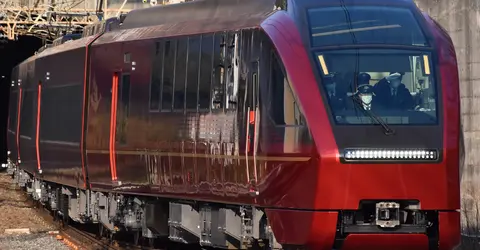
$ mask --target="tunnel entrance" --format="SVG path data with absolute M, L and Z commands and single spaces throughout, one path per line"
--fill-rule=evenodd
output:
M 15 41 L 0 40 L 0 163 L 6 162 L 7 140 L 6 141 L 7 129 L 7 125 L 9 105 L 9 94 L 11 78 L 11 71 L 15 66 L 32 55 L 41 47 L 43 43 L 41 39 L 31 36 L 21 36 Z

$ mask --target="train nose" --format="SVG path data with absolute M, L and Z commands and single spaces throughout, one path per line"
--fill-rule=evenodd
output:
M 418 250 L 433 249 L 429 247 L 429 240 L 427 235 L 417 234 L 419 235 L 401 234 L 350 234 L 344 241 L 340 249 L 339 250 L 404 250 Z

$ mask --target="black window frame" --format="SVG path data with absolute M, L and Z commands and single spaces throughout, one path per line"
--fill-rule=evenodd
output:
M 164 51 L 164 46 L 165 42 L 163 38 L 162 40 L 155 41 L 151 61 L 150 83 L 149 86 L 149 112 L 156 113 L 160 112 L 161 108 L 162 100 L 162 83 L 164 71 L 164 58 L 165 54 Z M 152 108 L 152 95 L 153 97 L 152 88 L 153 88 L 155 72 L 157 72 L 160 71 L 160 75 L 158 79 L 158 94 L 157 99 L 156 108 Z M 159 64 L 160 68 L 155 68 L 155 60 L 160 56 L 161 58 Z M 161 53 L 161 55 L 158 54 Z
M 206 71 L 202 72 L 203 57 L 201 55 L 200 59 L 199 82 L 197 92 L 198 109 L 197 107 L 198 112 L 211 112 L 212 110 L 211 104 L 212 96 L 212 88 L 214 79 L 213 74 L 214 67 L 215 37 L 215 33 L 211 32 L 212 33 L 206 33 L 201 35 L 201 45 L 200 50 L 202 55 L 206 53 L 204 53 L 204 47 L 202 46 L 209 46 L 207 42 L 203 42 L 208 40 L 204 39 L 204 38 L 208 36 L 211 41 L 210 47 L 209 47 L 211 54 L 210 66 L 208 71 Z M 202 77 L 204 73 L 205 73 L 208 72 L 209 80 L 208 97 L 208 101 L 207 106 L 209 107 L 203 107 L 199 104 L 201 104 L 200 99 L 200 82 L 202 81 Z
M 192 111 L 198 112 L 199 106 L 199 86 L 200 78 L 201 62 L 201 58 L 202 52 L 201 54 L 202 42 L 202 36 L 200 35 L 192 35 L 188 37 L 187 53 L 186 68 L 185 91 L 185 111 L 188 112 L 194 112 Z M 190 77 L 189 73 L 189 69 L 190 69 L 189 65 L 193 54 L 190 52 L 191 46 L 191 42 L 193 38 L 198 39 L 198 54 L 195 55 L 198 64 L 197 65 L 197 72 L 196 76 L 192 75 Z M 189 108 L 186 101 L 190 99 L 187 96 L 187 91 L 192 77 L 195 77 L 195 108 Z
M 162 74 L 161 93 L 161 97 L 160 112 L 173 112 L 174 98 L 175 76 L 176 65 L 177 43 L 177 39 L 175 38 L 167 38 L 169 39 L 165 39 L 164 48 L 163 64 L 162 69 L 163 67 Z M 166 47 L 168 43 L 170 47 L 170 54 L 173 50 L 174 55 L 173 56 L 173 67 L 172 71 L 173 71 L 172 75 L 171 84 L 171 91 L 170 95 L 171 95 L 170 107 L 166 108 L 163 103 L 165 88 L 164 90 L 165 78 L 165 65 L 167 65 L 167 63 L 165 63 L 165 59 Z
M 298 97 L 292 87 L 292 83 L 291 83 L 282 60 L 278 54 L 277 50 L 275 48 L 271 48 L 269 55 L 269 66 L 270 64 L 268 75 L 269 73 L 268 80 L 268 89 L 267 87 L 269 101 L 267 108 L 268 117 L 275 127 L 307 127 L 306 120 L 304 116 L 304 113 L 298 101 Z M 294 108 L 300 112 L 300 124 L 281 124 L 277 123 L 276 119 L 272 115 L 274 107 L 273 100 L 275 98 L 272 93 L 272 75 L 273 65 L 276 60 L 278 67 L 284 78 L 283 79 L 287 81 L 287 88 L 284 87 L 283 97 L 285 94 L 285 90 L 290 91 L 294 101 Z
M 185 66 L 187 66 L 188 60 L 188 45 L 189 47 L 188 37 L 184 36 L 175 38 L 176 42 L 175 50 L 174 69 L 174 75 L 172 99 L 172 112 L 177 113 L 181 113 L 185 112 L 186 101 L 185 96 L 187 76 L 185 75 L 186 68 L 184 72 L 181 68 L 178 68 L 179 64 L 182 65 L 179 59 L 179 47 L 181 43 L 185 43 L 185 58 L 184 56 L 185 61 L 183 62 Z M 183 87 L 183 91 L 179 90 L 178 93 L 183 93 L 183 102 L 179 103 L 180 107 L 176 107 L 177 102 L 176 101 L 177 86 Z M 181 78 L 177 75 L 182 75 L 182 70 L 183 72 L 183 81 L 177 82 Z
M 149 90 L 149 96 L 148 111 L 152 113 L 173 112 L 177 113 L 182 112 L 220 112 L 233 111 L 238 108 L 238 102 L 236 105 L 232 104 L 227 108 L 227 79 L 229 71 L 227 66 L 231 65 L 231 74 L 234 79 L 235 55 L 235 50 L 238 50 L 238 55 L 240 59 L 242 55 L 241 39 L 239 39 L 233 48 L 229 49 L 230 42 L 235 42 L 236 34 L 241 38 L 241 30 L 228 30 L 183 36 L 166 38 L 162 38 L 154 42 L 152 48 L 151 66 Z M 199 40 L 199 44 L 198 64 L 198 71 L 196 77 L 196 108 L 191 107 L 187 108 L 187 88 L 189 80 L 188 70 L 188 66 L 191 55 L 190 50 L 190 41 L 193 37 Z M 177 73 L 178 49 L 179 41 L 183 39 L 187 43 L 185 62 L 186 63 L 185 74 L 183 108 L 175 108 L 175 102 L 174 91 L 177 79 Z M 171 98 L 171 103 L 164 103 L 165 94 L 166 60 L 166 47 L 169 43 L 169 52 L 174 52 L 173 59 L 173 74 L 170 80 L 172 85 Z M 158 108 L 155 107 L 153 95 L 153 85 L 158 74 L 160 74 Z M 215 108 L 213 104 L 214 85 L 221 86 L 221 93 L 218 98 L 221 102 L 220 108 Z M 207 93 L 206 88 L 202 92 L 200 87 L 205 87 L 209 84 L 208 91 L 208 107 L 204 100 L 201 101 L 201 93 Z M 207 72 L 208 67 L 208 83 L 200 83 Z M 157 52 L 161 53 L 160 63 L 155 67 L 154 62 L 159 56 Z M 205 67 L 205 59 L 211 59 L 208 63 L 210 66 Z M 241 59 L 238 63 L 239 70 L 241 70 Z M 224 69 L 222 73 L 220 69 L 221 64 Z M 226 61 L 231 58 L 231 63 Z M 209 54 L 212 58 L 207 58 Z M 219 45 L 218 49 L 215 45 Z M 218 61 L 218 65 L 214 64 Z M 232 90 L 232 96 L 234 91 Z
M 119 76 L 119 85 L 118 87 L 119 91 L 117 95 L 117 100 L 119 100 L 119 102 L 117 102 L 117 109 L 119 104 L 121 104 L 123 109 L 124 104 L 125 106 L 126 104 L 127 108 L 125 111 L 125 116 L 128 117 L 130 113 L 131 104 L 132 92 L 132 74 L 129 72 L 121 72 Z M 123 103 L 125 102 L 124 97 L 125 97 L 124 92 L 124 81 L 125 77 L 128 77 L 128 102 L 127 104 Z

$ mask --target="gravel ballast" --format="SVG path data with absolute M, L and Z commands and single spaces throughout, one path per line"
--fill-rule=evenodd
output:
M 50 235 L 43 233 L 39 233 L 35 234 L 16 235 L 10 236 L 0 236 L 0 249 L 3 250 L 48 250 L 69 250 L 70 248 L 54 237 Z
M 0 250 L 14 250 L 18 249 L 27 250 L 45 250 L 49 249 L 56 250 L 71 249 L 51 235 L 47 234 L 48 231 L 56 230 L 55 226 L 43 219 L 33 207 L 27 201 L 26 195 L 17 187 L 13 183 L 11 177 L 4 172 L 0 172 Z M 9 229 L 26 229 L 31 233 L 25 234 L 8 234 Z M 21 232 L 26 230 L 18 230 Z M 4 232 L 7 228 L 7 233 Z

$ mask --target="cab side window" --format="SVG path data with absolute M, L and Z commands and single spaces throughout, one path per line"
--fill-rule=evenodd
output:
M 299 107 L 297 103 L 290 84 L 280 60 L 279 59 L 275 52 L 272 52 L 270 59 L 270 66 L 269 93 L 269 110 L 270 116 L 275 125 L 284 126 L 303 126 L 305 125 L 303 116 L 300 111 Z

